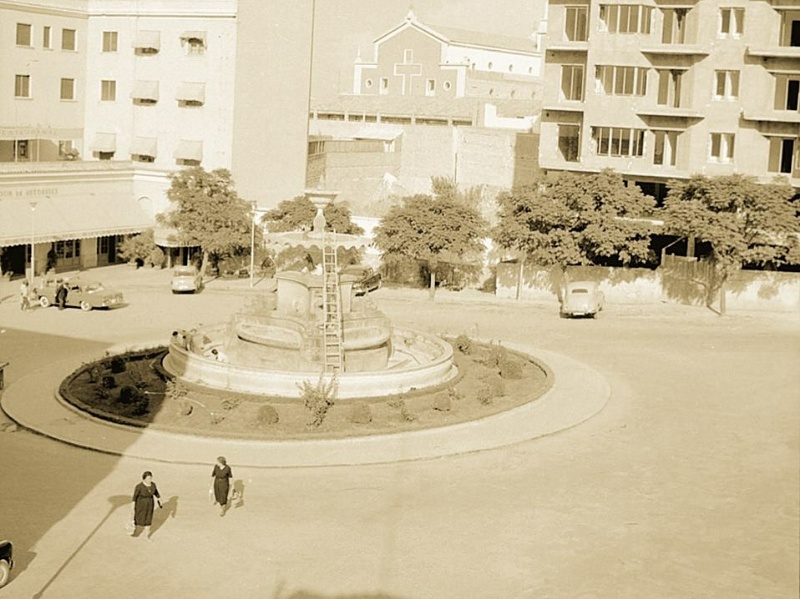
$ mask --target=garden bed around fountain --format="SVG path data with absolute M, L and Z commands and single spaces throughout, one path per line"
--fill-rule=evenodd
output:
M 319 426 L 312 426 L 313 415 L 301 399 L 275 398 L 215 390 L 191 384 L 168 383 L 168 377 L 160 365 L 167 348 L 158 348 L 114 356 L 82 366 L 62 382 L 59 393 L 63 400 L 98 418 L 130 426 L 149 427 L 187 434 L 269 440 L 323 439 L 397 433 L 452 425 L 481 419 L 536 400 L 552 386 L 553 378 L 547 366 L 529 356 L 492 344 L 477 343 L 462 336 L 452 341 L 458 377 L 438 387 L 386 397 L 351 399 L 332 402 Z M 306 381 L 311 386 L 317 386 L 318 380 Z

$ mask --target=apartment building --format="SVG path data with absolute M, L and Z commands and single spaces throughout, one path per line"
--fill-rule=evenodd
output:
M 612 2 L 597 0 L 550 0 L 539 164 L 543 169 L 595 172 L 610 167 L 661 200 L 668 180 L 699 174 L 716 175 L 738 173 L 754 176 L 766 182 L 779 175 L 800 188 L 800 3 L 794 0 L 653 0 L 646 2 Z
M 44 269 L 47 254 L 57 254 L 57 268 L 83 268 L 114 261 L 118 238 L 155 224 L 156 215 L 168 209 L 169 173 L 186 166 L 231 169 L 242 197 L 267 207 L 299 193 L 305 184 L 311 14 L 311 0 L 291 3 L 265 0 L 0 0 L 0 247 L 4 268 L 19 273 L 30 262 L 33 245 L 37 273 Z

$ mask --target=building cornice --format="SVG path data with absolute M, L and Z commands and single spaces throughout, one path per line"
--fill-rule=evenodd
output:
M 87 7 L 87 0 L 44 0 L 38 1 L 4 0 L 0 0 L 0 10 L 11 10 L 26 13 L 38 14 L 85 19 L 88 18 Z

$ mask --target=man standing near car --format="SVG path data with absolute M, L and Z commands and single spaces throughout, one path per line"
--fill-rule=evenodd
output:
M 55 296 L 56 302 L 58 305 L 59 310 L 63 310 L 66 305 L 66 301 L 68 292 L 66 284 L 64 282 L 60 282 L 58 285 Z

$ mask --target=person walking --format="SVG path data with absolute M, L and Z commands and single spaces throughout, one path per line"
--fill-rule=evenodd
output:
M 132 498 L 132 516 L 135 527 L 144 527 L 143 535 L 147 540 L 151 540 L 151 528 L 155 503 L 157 502 L 159 508 L 162 508 L 159 492 L 156 485 L 153 480 L 153 476 L 151 471 L 145 471 L 142 475 L 142 482 L 137 484 L 134 490 Z
M 30 298 L 30 291 L 29 284 L 27 279 L 23 279 L 20 288 L 20 307 L 22 311 L 28 311 L 31 309 Z
M 228 503 L 231 487 L 230 483 L 232 476 L 231 468 L 227 464 L 225 457 L 221 456 L 217 458 L 217 462 L 214 466 L 211 477 L 211 485 L 209 489 L 209 495 L 213 492 L 214 498 L 214 504 L 220 506 L 220 517 L 224 516 L 228 507 Z

